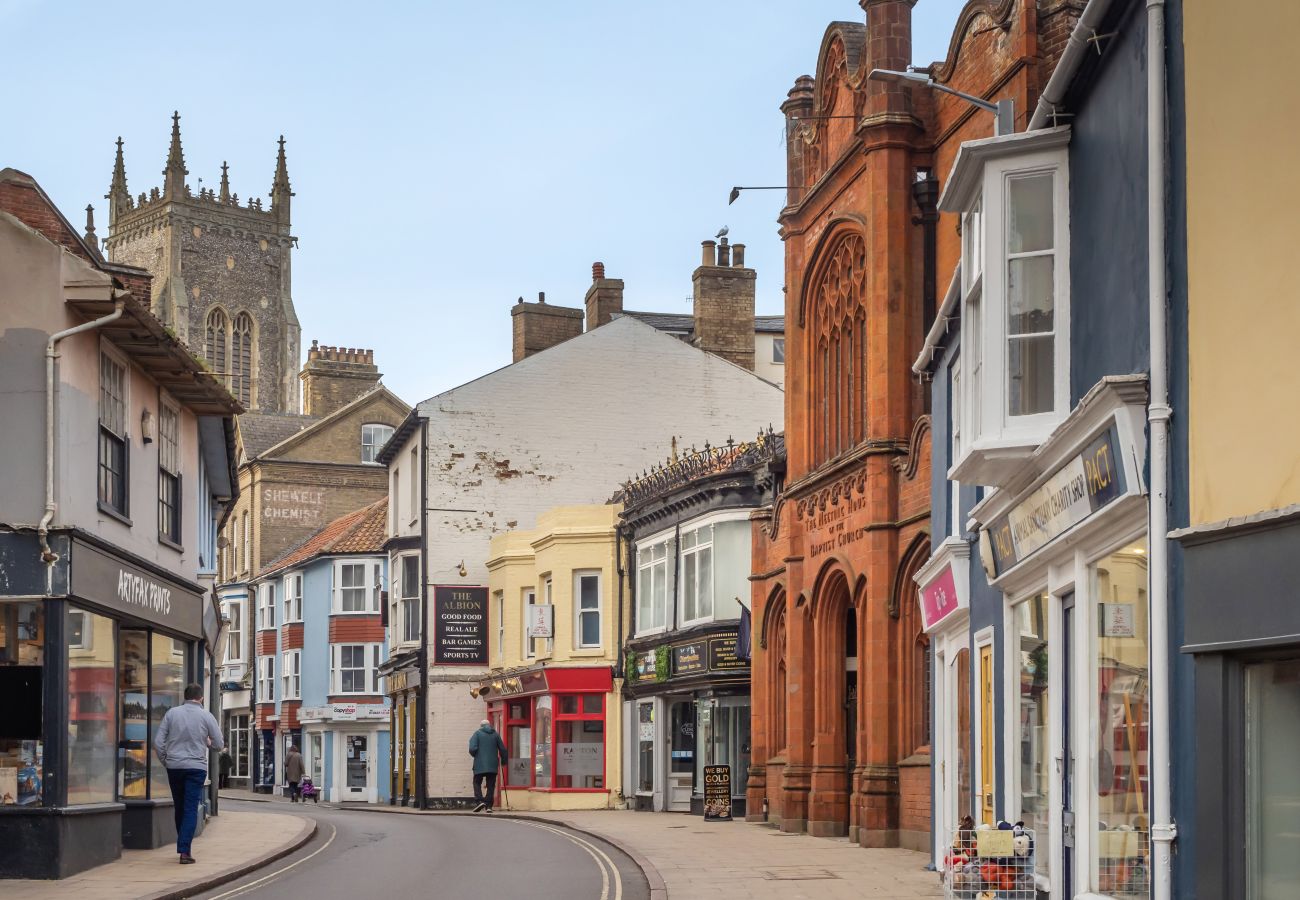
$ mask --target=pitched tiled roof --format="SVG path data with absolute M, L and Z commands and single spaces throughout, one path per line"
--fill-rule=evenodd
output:
M 243 441 L 245 457 L 250 460 L 257 458 L 264 452 L 319 420 L 318 417 L 295 414 L 245 413 L 239 417 L 239 428 Z
M 672 313 L 625 311 L 620 315 L 625 315 L 636 319 L 661 331 L 677 334 L 694 332 L 694 315 L 689 313 Z M 762 333 L 784 333 L 784 315 L 771 315 L 773 316 L 755 316 L 755 331 Z
M 259 577 L 263 577 L 298 565 L 318 556 L 351 553 L 381 553 L 386 536 L 388 501 L 386 497 L 379 501 L 335 519 L 302 542 L 279 556 L 264 569 Z

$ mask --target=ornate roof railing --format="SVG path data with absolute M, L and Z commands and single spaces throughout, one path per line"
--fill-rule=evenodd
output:
M 706 442 L 702 450 L 692 448 L 679 456 L 674 448 L 674 455 L 663 464 L 655 466 L 624 483 L 611 500 L 631 507 L 674 491 L 698 479 L 709 476 L 748 470 L 784 456 L 785 451 L 784 434 L 775 432 L 771 426 L 765 430 L 760 430 L 755 440 L 737 443 L 730 436 L 724 445 L 713 446 Z

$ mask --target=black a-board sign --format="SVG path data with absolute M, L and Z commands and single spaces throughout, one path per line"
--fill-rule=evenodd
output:
M 704 820 L 728 821 L 732 819 L 731 808 L 732 796 L 730 765 L 706 765 L 703 770 L 704 774 L 703 801 Z
M 488 591 L 485 587 L 434 586 L 434 665 L 486 665 L 488 661 Z

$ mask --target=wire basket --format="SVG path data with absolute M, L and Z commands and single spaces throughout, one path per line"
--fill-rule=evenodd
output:
M 1112 828 L 1098 831 L 1098 889 L 1109 896 L 1116 898 L 1148 898 L 1150 889 L 1150 858 L 1149 835 L 1147 831 L 1129 827 Z
M 1018 826 L 1007 828 L 960 828 L 952 833 L 943 864 L 942 876 L 946 900 L 1036 900 L 1035 861 L 1036 843 L 1033 831 Z

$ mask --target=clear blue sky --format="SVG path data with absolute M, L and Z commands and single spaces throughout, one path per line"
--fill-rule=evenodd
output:
M 510 362 L 510 306 L 518 296 L 580 306 L 595 259 L 625 283 L 627 308 L 686 312 L 700 243 L 726 224 L 758 273 L 758 313 L 781 313 L 782 251 L 776 224 L 782 192 L 754 192 L 727 206 L 732 184 L 784 184 L 781 105 L 796 76 L 811 73 L 828 22 L 865 19 L 856 0 L 763 0 L 747 3 L 603 0 L 389 3 L 109 3 L 0 0 L 0 29 L 8 36 L 6 70 L 14 75 L 0 132 L 0 164 L 31 173 L 78 227 L 92 201 L 103 237 L 115 137 L 124 137 L 129 188 L 135 194 L 161 184 L 172 110 L 179 109 L 190 185 L 217 186 L 222 160 L 230 161 L 232 189 L 242 197 L 269 194 L 278 135 L 285 134 L 294 201 L 293 293 L 305 341 L 373 348 L 387 385 L 412 403 Z M 923 65 L 944 56 L 961 1 L 921 0 L 914 9 L 914 60 Z

